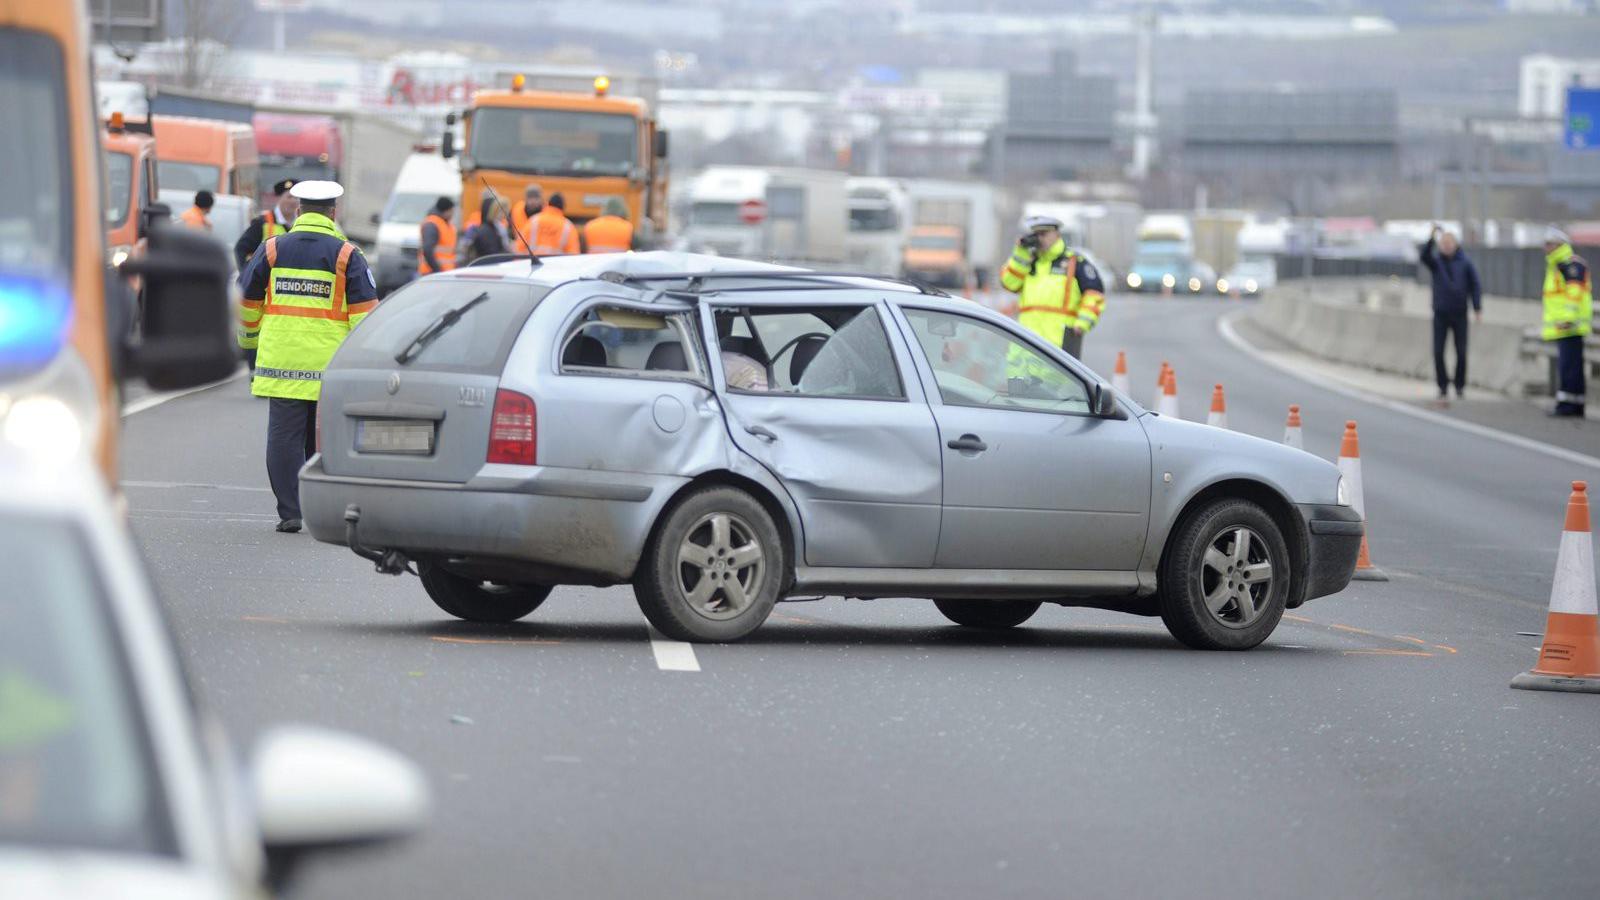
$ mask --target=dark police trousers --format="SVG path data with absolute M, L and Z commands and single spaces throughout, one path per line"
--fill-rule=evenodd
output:
M 1557 349 L 1558 387 L 1556 411 L 1566 413 L 1582 413 L 1585 407 L 1586 379 L 1584 358 L 1584 338 L 1581 334 L 1555 340 Z
M 1459 312 L 1447 312 L 1435 311 L 1433 315 L 1433 353 L 1436 381 L 1442 396 L 1450 385 L 1445 363 L 1446 332 L 1453 332 L 1456 363 L 1453 383 L 1458 393 L 1462 392 L 1466 382 L 1468 314 L 1463 310 Z
M 1085 335 L 1068 327 L 1064 333 L 1061 347 L 1075 359 L 1081 359 L 1082 346 Z
M 270 484 L 277 500 L 277 511 L 280 519 L 302 519 L 298 493 L 298 472 L 316 450 L 315 421 L 317 401 L 271 397 L 269 401 L 266 461 Z

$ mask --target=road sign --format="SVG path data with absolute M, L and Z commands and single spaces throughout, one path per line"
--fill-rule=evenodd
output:
M 1565 142 L 1567 148 L 1581 150 L 1600 149 L 1600 88 L 1568 87 L 1566 95 Z
M 751 225 L 760 224 L 767 215 L 767 208 L 764 201 L 757 199 L 751 199 L 742 202 L 739 207 L 739 215 L 741 222 Z

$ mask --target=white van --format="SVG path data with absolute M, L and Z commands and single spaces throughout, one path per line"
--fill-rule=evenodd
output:
M 682 232 L 689 251 L 793 264 L 839 266 L 846 262 L 849 224 L 845 174 L 837 171 L 775 167 L 715 166 L 704 169 L 691 186 L 689 223 Z
M 378 231 L 375 270 L 378 290 L 381 296 L 411 281 L 416 273 L 421 221 L 430 213 L 439 196 L 446 196 L 460 204 L 461 178 L 458 158 L 446 159 L 433 151 L 413 153 L 404 163 L 381 216 L 377 218 Z M 455 221 L 458 225 L 465 217 L 458 208 Z

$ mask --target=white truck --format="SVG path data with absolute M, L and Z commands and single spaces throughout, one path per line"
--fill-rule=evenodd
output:
M 898 179 L 870 177 L 847 178 L 849 229 L 846 242 L 850 268 L 870 272 L 894 275 L 899 273 L 910 224 L 910 198 L 904 186 Z
M 1067 244 L 1088 255 L 1097 265 L 1108 288 L 1116 288 L 1120 283 L 1111 283 L 1130 268 L 1134 254 L 1138 228 L 1143 212 L 1137 204 L 1125 201 L 1028 201 L 1022 208 L 1022 219 L 1037 215 L 1051 216 L 1063 222 L 1063 237 Z
M 734 166 L 710 166 L 695 178 L 689 194 L 689 220 L 681 235 L 688 250 L 763 261 L 812 266 L 843 266 L 846 262 L 849 219 L 845 173 L 825 170 Z
M 994 186 L 983 182 L 919 179 L 906 182 L 911 202 L 913 227 L 941 226 L 959 229 L 964 242 L 963 253 L 971 268 L 977 287 L 981 289 L 992 285 L 998 267 L 1008 255 L 1012 236 L 1002 231 L 999 213 L 999 198 Z
M 1249 222 L 1240 230 L 1237 239 L 1237 260 L 1223 277 L 1231 290 L 1250 295 L 1267 291 L 1275 287 L 1277 280 L 1276 256 L 1287 251 L 1288 222 L 1282 220 L 1274 222 Z
M 415 278 L 421 224 L 440 196 L 446 196 L 459 203 L 461 180 L 458 158 L 445 159 L 438 152 L 414 152 L 403 163 L 390 191 L 382 213 L 375 216 L 377 227 L 374 272 L 380 297 Z M 454 220 L 458 225 L 476 211 L 457 208 Z

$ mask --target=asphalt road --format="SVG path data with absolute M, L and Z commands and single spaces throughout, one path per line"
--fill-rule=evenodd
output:
M 1509 678 L 1533 664 L 1546 608 L 1568 483 L 1600 472 L 1353 400 L 1266 368 L 1218 339 L 1214 320 L 1239 302 L 1133 300 L 1116 297 L 1087 354 L 1105 372 L 1117 348 L 1128 351 L 1136 397 L 1148 401 L 1162 358 L 1175 364 L 1186 418 L 1203 418 L 1213 382 L 1226 383 L 1233 428 L 1277 439 L 1288 403 L 1302 404 L 1308 449 L 1333 457 L 1345 418 L 1360 420 L 1373 558 L 1394 580 L 1360 584 L 1295 611 L 1264 646 L 1244 654 L 1182 650 L 1156 620 L 1050 607 L 1008 635 L 973 634 L 948 624 L 926 601 L 784 603 L 764 628 L 739 645 L 694 648 L 698 672 L 662 669 L 628 590 L 561 589 L 527 621 L 511 627 L 469 626 L 436 611 L 415 579 L 380 576 L 347 550 L 277 533 L 261 457 L 266 408 L 239 382 L 169 402 L 127 418 L 125 476 L 132 517 L 202 695 L 244 744 L 269 723 L 296 719 L 348 729 L 390 743 L 426 766 L 437 795 L 433 827 L 413 843 L 314 864 L 304 878 L 302 896 L 797 897 L 1407 896 L 1411 897 L 1589 897 L 1600 882 L 1600 697 L 1509 691 Z

